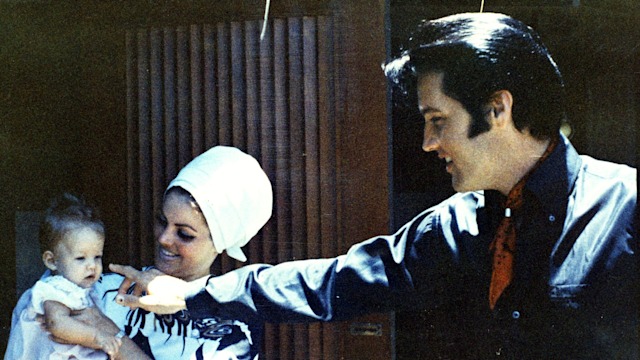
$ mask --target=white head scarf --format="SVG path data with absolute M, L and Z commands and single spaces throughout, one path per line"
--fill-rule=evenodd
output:
M 271 183 L 259 164 L 253 157 L 236 148 L 223 146 L 215 146 L 194 159 L 183 168 L 169 185 L 164 193 L 173 187 L 180 187 L 187 191 L 193 196 L 203 213 L 208 226 L 217 252 L 226 251 L 229 256 L 243 262 L 247 260 L 241 249 L 268 221 L 272 213 L 273 196 Z

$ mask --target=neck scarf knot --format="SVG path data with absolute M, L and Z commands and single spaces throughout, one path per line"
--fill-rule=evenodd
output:
M 497 229 L 494 240 L 490 243 L 490 249 L 493 253 L 493 271 L 489 291 L 489 301 L 490 309 L 493 310 L 496 304 L 498 299 L 506 288 L 512 282 L 513 276 L 513 268 L 516 240 L 516 232 L 512 217 L 513 213 L 521 208 L 524 202 L 523 191 L 526 183 L 529 177 L 552 152 L 558 143 L 557 137 L 549 145 L 543 154 L 533 167 L 510 191 L 504 204 L 505 214 Z

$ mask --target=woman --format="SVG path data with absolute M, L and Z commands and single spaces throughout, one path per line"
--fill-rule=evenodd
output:
M 155 268 L 163 273 L 188 281 L 210 276 L 210 268 L 217 256 L 224 250 L 231 257 L 240 261 L 247 261 L 241 249 L 270 218 L 272 209 L 272 189 L 268 178 L 255 159 L 235 148 L 217 146 L 197 157 L 181 170 L 165 191 L 162 209 L 158 215 L 154 232 L 156 243 Z M 102 295 L 101 309 L 111 322 L 95 313 L 80 314 L 87 322 L 108 328 L 113 332 L 124 331 L 123 343 L 120 353 L 120 359 L 135 359 L 148 357 L 158 359 L 256 359 L 259 349 L 263 323 L 256 318 L 241 314 L 229 319 L 216 318 L 193 322 L 185 310 L 169 315 L 158 315 L 139 308 L 133 309 L 119 305 L 114 301 L 119 287 L 128 288 L 130 284 L 123 282 L 123 277 L 117 274 L 108 274 L 103 276 L 96 288 Z

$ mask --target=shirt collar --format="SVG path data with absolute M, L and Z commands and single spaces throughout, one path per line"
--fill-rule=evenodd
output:
M 530 192 L 539 200 L 542 207 L 559 220 L 564 220 L 566 212 L 568 197 L 572 190 L 576 180 L 581 163 L 581 159 L 575 149 L 564 135 L 560 134 L 560 139 L 558 144 L 555 149 L 551 154 L 531 175 L 525 187 Z

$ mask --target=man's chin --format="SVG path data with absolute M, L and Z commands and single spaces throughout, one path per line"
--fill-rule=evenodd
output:
M 473 186 L 470 184 L 461 183 L 454 180 L 453 182 L 452 180 L 452 186 L 455 191 L 459 193 L 476 191 L 483 190 L 477 187 L 479 186 Z
M 463 192 L 468 191 L 461 182 L 457 181 L 454 177 L 452 180 L 452 185 L 453 189 L 457 192 Z

